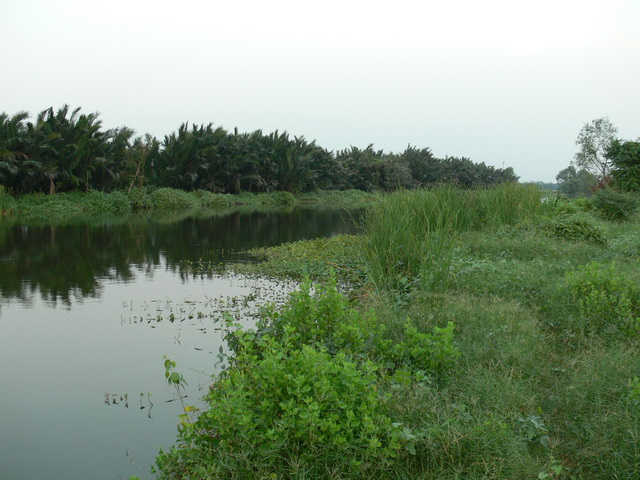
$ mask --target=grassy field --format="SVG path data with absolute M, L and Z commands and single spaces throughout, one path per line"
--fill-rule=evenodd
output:
M 228 337 L 236 355 L 207 398 L 212 407 L 182 425 L 177 448 L 158 456 L 160 478 L 232 478 L 315 479 L 372 478 L 405 479 L 637 479 L 640 465 L 640 226 L 633 201 L 610 193 L 592 200 L 541 202 L 537 190 L 512 184 L 490 190 L 464 191 L 448 188 L 388 195 L 371 207 L 363 225 L 364 235 L 301 242 L 254 252 L 264 263 L 239 267 L 278 276 L 312 277 L 316 293 L 309 283 L 282 309 L 266 310 L 255 331 L 242 331 L 230 324 Z

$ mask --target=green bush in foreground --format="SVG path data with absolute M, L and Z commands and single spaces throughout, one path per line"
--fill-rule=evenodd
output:
M 433 333 L 420 332 L 409 318 L 392 329 L 378 321 L 373 312 L 361 313 L 350 305 L 348 298 L 337 290 L 335 276 L 326 283 L 313 285 L 308 281 L 303 283 L 299 291 L 293 293 L 285 307 L 279 310 L 274 307 L 266 308 L 256 330 L 232 332 L 228 339 L 232 349 L 254 347 L 253 354 L 259 355 L 258 342 L 247 342 L 247 337 L 252 339 L 266 337 L 287 338 L 289 343 L 297 348 L 308 345 L 323 349 L 332 354 L 346 353 L 355 359 L 374 360 L 388 369 L 407 368 L 420 371 L 428 375 L 445 373 L 454 363 L 459 354 L 453 343 L 454 324 L 450 321 L 445 328 L 434 327 Z
M 261 340 L 262 355 L 258 360 L 251 354 L 240 354 L 234 358 L 234 365 L 219 378 L 206 398 L 211 408 L 201 414 L 195 423 L 183 426 L 180 432 L 181 445 L 167 453 L 161 453 L 157 460 L 161 478 L 269 478 L 277 471 L 277 478 L 358 478 L 373 471 L 384 470 L 392 459 L 398 456 L 402 445 L 403 429 L 385 414 L 384 402 L 376 388 L 376 367 L 371 363 L 355 364 L 343 352 L 333 356 L 325 351 L 306 346 L 299 349 L 268 337 Z
M 301 290 L 292 294 L 288 303 L 281 310 L 271 306 L 264 311 L 256 329 L 242 330 L 230 319 L 229 345 L 234 354 L 229 366 L 215 382 L 206 398 L 210 408 L 202 412 L 194 423 L 183 422 L 179 436 L 180 445 L 160 454 L 156 462 L 163 478 L 267 478 L 274 473 L 280 478 L 352 478 L 373 477 L 393 467 L 395 459 L 405 451 L 412 452 L 416 434 L 391 420 L 387 403 L 390 397 L 381 392 L 386 373 L 399 372 L 410 376 L 419 370 L 421 378 L 440 373 L 451 366 L 459 354 L 453 344 L 453 322 L 431 334 L 421 333 L 408 318 L 398 331 L 388 331 L 370 314 L 364 315 L 350 306 L 348 298 L 340 293 L 333 278 L 328 284 L 304 283 Z

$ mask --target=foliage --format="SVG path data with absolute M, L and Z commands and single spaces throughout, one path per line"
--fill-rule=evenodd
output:
M 160 455 L 157 460 L 163 478 L 210 475 L 220 478 L 260 478 L 271 471 L 290 478 L 303 473 L 314 478 L 358 478 L 387 470 L 401 453 L 401 447 L 414 452 L 415 435 L 409 429 L 391 421 L 386 404 L 388 398 L 379 392 L 380 375 L 385 371 L 421 371 L 425 375 L 440 374 L 450 369 L 459 354 L 453 343 L 453 322 L 442 328 L 435 327 L 433 334 L 422 333 L 408 318 L 398 332 L 390 332 L 370 313 L 364 314 L 353 308 L 347 297 L 338 291 L 334 278 L 327 283 L 313 285 L 307 280 L 282 308 L 271 306 L 264 310 L 255 330 L 242 330 L 231 320 L 232 329 L 227 336 L 228 344 L 234 353 L 229 366 L 216 381 L 206 399 L 210 406 L 193 424 L 183 423 L 180 433 L 180 446 Z
M 376 390 L 375 366 L 370 363 L 355 365 L 343 352 L 334 356 L 306 345 L 299 349 L 291 347 L 286 340 L 279 342 L 271 337 L 261 339 L 262 357 L 257 359 L 251 355 L 241 353 L 235 357 L 234 366 L 217 379 L 206 399 L 211 408 L 202 413 L 194 424 L 183 427 L 180 432 L 181 446 L 159 455 L 157 461 L 162 478 L 268 478 L 274 471 L 287 478 L 330 478 L 339 472 L 341 478 L 356 478 L 383 470 L 392 459 L 398 456 L 401 445 L 402 429 L 386 415 L 383 401 Z
M 184 191 L 172 188 L 161 188 L 151 192 L 150 197 L 151 201 L 154 208 L 160 210 L 186 210 L 198 208 L 199 204 L 195 198 Z
M 364 149 L 354 147 L 333 153 L 301 137 L 290 137 L 287 132 L 264 133 L 260 130 L 249 133 L 232 132 L 209 124 L 200 125 L 184 123 L 161 141 L 149 135 L 134 138 L 133 131 L 125 127 L 105 130 L 97 113 L 85 114 L 66 105 L 56 111 L 50 108 L 41 112 L 35 122 L 28 121 L 29 115 L 24 111 L 14 115 L 0 114 L 0 180 L 14 195 L 41 192 L 131 189 L 148 185 L 158 188 L 173 188 L 189 191 L 199 190 L 222 194 L 247 192 L 264 193 L 279 191 L 295 194 L 330 189 L 334 190 L 389 191 L 405 188 L 429 187 L 438 183 L 449 182 L 464 187 L 488 186 L 518 180 L 511 168 L 501 169 L 474 163 L 468 158 L 435 158 L 429 149 L 418 149 L 410 146 L 402 153 L 386 153 L 370 145 Z
M 580 148 L 575 157 L 576 165 L 588 171 L 598 178 L 598 182 L 607 182 L 611 172 L 612 163 L 610 158 L 607 156 L 607 152 L 615 138 L 618 131 L 616 127 L 612 125 L 608 118 L 603 117 L 584 124 L 576 140 L 576 145 Z
M 616 186 L 624 191 L 640 192 L 640 141 L 622 141 L 616 138 L 609 146 L 606 154 L 612 164 L 612 175 Z
M 7 193 L 5 187 L 2 185 L 0 185 L 0 216 L 9 213 L 12 209 L 15 203 L 13 197 Z
M 573 241 L 586 241 L 601 245 L 606 245 L 607 241 L 603 231 L 587 217 L 579 215 L 559 215 L 542 226 L 545 233 L 553 237 Z
M 288 477 L 304 474 L 317 478 L 330 478 L 333 472 L 339 472 L 345 478 L 385 469 L 390 460 L 398 456 L 403 440 L 400 424 L 394 424 L 385 412 L 384 402 L 376 389 L 375 365 L 369 362 L 355 364 L 342 352 L 334 355 L 308 345 L 299 346 L 290 344 L 288 337 L 278 341 L 272 336 L 253 338 L 243 335 L 231 367 L 218 378 L 205 399 L 211 407 L 202 413 L 194 423 L 183 425 L 180 431 L 180 446 L 167 453 L 161 452 L 157 460 L 161 478 L 203 478 L 210 476 L 217 478 L 262 478 L 275 471 Z M 258 358 L 251 353 L 259 347 L 261 354 Z
M 640 199 L 637 195 L 620 192 L 608 188 L 599 190 L 593 198 L 592 201 L 594 208 L 606 219 L 617 221 L 625 221 L 630 219 L 637 213 L 640 208 Z
M 594 190 L 597 185 L 597 177 L 586 169 L 582 168 L 578 170 L 571 164 L 569 167 L 559 172 L 556 178 L 559 185 L 559 191 L 571 198 L 592 195 Z
M 412 291 L 436 293 L 447 290 L 450 282 L 451 264 L 455 233 L 492 225 L 509 225 L 523 219 L 541 214 L 547 207 L 540 200 L 539 190 L 534 186 L 522 186 L 515 184 L 503 184 L 491 189 L 465 190 L 449 186 L 441 186 L 431 190 L 425 190 L 398 192 L 383 198 L 371 207 L 363 223 L 363 229 L 366 235 L 364 251 L 368 267 L 368 277 L 378 291 L 385 291 L 400 294 L 399 301 L 403 302 Z
M 131 211 L 131 202 L 125 193 L 119 191 L 108 193 L 96 191 L 90 191 L 85 193 L 77 192 L 61 193 L 53 195 L 35 194 L 25 195 L 14 201 L 15 209 L 20 216 L 27 217 L 55 218 L 66 217 L 88 214 L 112 214 L 127 213 Z
M 308 280 L 302 284 L 300 290 L 293 293 L 284 308 L 269 306 L 263 311 L 255 331 L 234 330 L 228 337 L 230 347 L 237 353 L 239 349 L 252 348 L 251 353 L 260 357 L 260 342 L 254 339 L 269 336 L 286 339 L 292 347 L 297 348 L 308 345 L 324 350 L 333 355 L 342 352 L 362 361 L 374 360 L 388 369 L 405 368 L 422 371 L 426 375 L 444 374 L 455 362 L 458 352 L 453 343 L 454 324 L 450 322 L 444 327 L 433 327 L 433 333 L 422 333 L 409 318 L 395 328 L 379 323 L 372 312 L 361 313 L 350 305 L 349 299 L 338 291 L 335 279 L 332 275 L 327 283 L 313 285 Z
M 126 194 L 129 199 L 131 206 L 132 210 L 136 211 L 143 210 L 147 210 L 153 208 L 153 203 L 150 194 L 149 189 L 144 187 L 133 187 L 126 192 Z
M 574 310 L 573 329 L 581 333 L 590 334 L 597 334 L 620 333 L 632 336 L 640 332 L 640 288 L 632 281 L 616 270 L 616 264 L 604 265 L 594 262 L 583 266 L 567 274 L 566 280 L 571 306 Z
M 260 263 L 246 263 L 234 266 L 234 270 L 245 273 L 253 273 L 257 271 L 259 274 L 283 278 L 303 279 L 309 277 L 315 280 L 328 280 L 332 274 L 353 285 L 361 283 L 364 279 L 364 260 L 362 254 L 362 238 L 354 235 L 339 235 L 329 238 L 319 238 L 289 243 L 274 247 L 254 249 L 247 253 L 260 260 Z
M 117 191 L 109 193 L 105 193 L 97 191 L 90 191 L 83 195 L 71 194 L 69 196 L 78 198 L 78 202 L 82 204 L 82 208 L 85 213 L 127 213 L 131 211 L 131 203 L 127 195 L 121 191 Z
M 213 193 L 209 191 L 203 190 L 197 190 L 191 193 L 198 201 L 201 207 L 206 208 L 226 208 L 232 205 L 233 200 L 233 196 L 226 194 L 219 194 Z

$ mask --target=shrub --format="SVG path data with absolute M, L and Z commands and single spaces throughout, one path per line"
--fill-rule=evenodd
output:
M 575 314 L 574 319 L 576 330 L 588 334 L 622 333 L 628 335 L 636 335 L 640 329 L 640 289 L 629 279 L 620 272 L 616 271 L 615 264 L 603 265 L 594 262 L 583 266 L 567 274 L 566 281 L 568 286 L 570 303 Z
M 131 208 L 134 210 L 142 210 L 151 209 L 153 206 L 149 190 L 145 187 L 136 187 L 127 191 L 126 194 L 129 199 L 131 203 Z
M 160 188 L 150 194 L 152 205 L 153 203 L 154 208 L 161 210 L 183 210 L 194 209 L 199 206 L 197 201 L 185 191 L 171 188 Z
M 594 243 L 600 245 L 605 245 L 607 241 L 601 228 L 600 228 L 588 219 L 581 216 L 563 215 L 555 218 L 542 226 L 543 230 L 548 236 L 571 241 L 585 241 Z
M 356 359 L 377 361 L 389 369 L 409 368 L 429 374 L 442 374 L 452 366 L 459 354 L 453 342 L 454 324 L 450 322 L 445 328 L 435 327 L 433 333 L 421 333 L 409 318 L 393 331 L 379 321 L 372 312 L 363 314 L 350 306 L 349 299 L 338 291 L 334 276 L 328 283 L 315 285 L 313 295 L 311 281 L 304 282 L 300 290 L 291 294 L 290 299 L 284 308 L 277 309 L 274 305 L 265 309 L 255 331 L 234 331 L 227 338 L 232 349 L 253 348 L 252 354 L 259 355 L 259 342 L 247 342 L 247 336 L 252 339 L 273 336 L 277 338 L 285 338 L 298 349 L 307 344 L 325 350 L 330 354 L 345 353 Z
M 640 200 L 637 195 L 626 193 L 618 192 L 611 189 L 601 189 L 593 196 L 593 204 L 595 209 L 605 218 L 609 220 L 620 221 L 629 220 L 637 212 L 640 207 Z
M 324 350 L 305 345 L 298 349 L 286 341 L 282 344 L 271 337 L 261 339 L 262 356 L 258 359 L 253 355 L 241 353 L 235 358 L 233 366 L 216 381 L 206 399 L 210 408 L 202 412 L 195 423 L 185 425 L 180 432 L 180 446 L 158 456 L 157 462 L 161 478 L 269 478 L 277 471 L 279 478 L 358 478 L 373 471 L 382 470 L 400 451 L 403 432 L 399 424 L 394 424 L 386 414 L 384 403 L 376 390 L 375 366 L 371 363 L 357 364 L 348 360 L 345 352 L 333 356 Z
M 581 197 L 573 199 L 569 199 L 558 197 L 555 203 L 554 208 L 555 212 L 559 214 L 563 214 L 570 215 L 577 214 L 583 212 L 587 212 L 593 210 L 593 203 L 590 198 L 585 197 Z
M 99 213 L 118 213 L 129 212 L 131 209 L 131 203 L 128 197 L 122 192 L 118 191 L 110 193 L 106 193 L 97 191 L 92 191 L 85 193 L 77 193 L 69 194 L 73 201 L 79 204 L 83 212 L 92 214 Z
M 282 191 L 275 191 L 277 192 L 265 193 L 261 193 L 257 195 L 258 198 L 261 205 L 285 205 L 283 206 L 294 205 L 296 202 L 295 197 L 290 192 Z
M 0 215 L 8 213 L 14 208 L 15 202 L 14 198 L 8 193 L 3 185 L 0 185 Z
M 223 194 L 217 194 L 209 191 L 203 190 L 197 190 L 191 193 L 198 201 L 201 207 L 206 208 L 225 208 L 230 206 L 231 204 L 230 196 Z
M 209 408 L 201 413 L 193 424 L 183 420 L 179 435 L 179 446 L 157 457 L 160 478 L 266 478 L 276 473 L 280 478 L 360 478 L 364 475 L 372 477 L 389 468 L 390 462 L 400 455 L 403 446 L 411 453 L 415 437 L 411 430 L 391 421 L 385 398 L 378 392 L 385 376 L 377 377 L 382 370 L 377 361 L 385 364 L 385 373 L 397 368 L 411 376 L 414 369 L 420 369 L 423 378 L 451 366 L 458 354 L 453 344 L 453 323 L 430 334 L 421 333 L 408 318 L 399 333 L 386 330 L 371 313 L 363 315 L 351 306 L 347 297 L 340 293 L 333 275 L 328 283 L 313 286 L 308 280 L 280 309 L 273 306 L 264 309 L 255 330 L 243 330 L 227 315 L 228 327 L 235 328 L 225 336 L 234 355 L 228 367 L 215 382 L 206 398 Z

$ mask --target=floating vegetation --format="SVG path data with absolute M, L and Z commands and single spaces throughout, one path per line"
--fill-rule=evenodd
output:
M 226 315 L 232 314 L 236 318 L 244 323 L 256 319 L 260 311 L 266 304 L 272 304 L 281 305 L 285 303 L 289 294 L 296 288 L 297 283 L 292 281 L 243 277 L 237 275 L 237 279 L 250 280 L 249 293 L 240 295 L 222 295 L 218 297 L 205 296 L 203 300 L 194 300 L 188 297 L 179 302 L 169 298 L 147 300 L 139 302 L 129 301 L 123 302 L 122 307 L 127 313 L 121 314 L 121 325 L 127 325 L 146 324 L 153 328 L 162 323 L 183 324 L 205 333 L 211 325 L 208 321 L 213 320 L 214 325 Z

